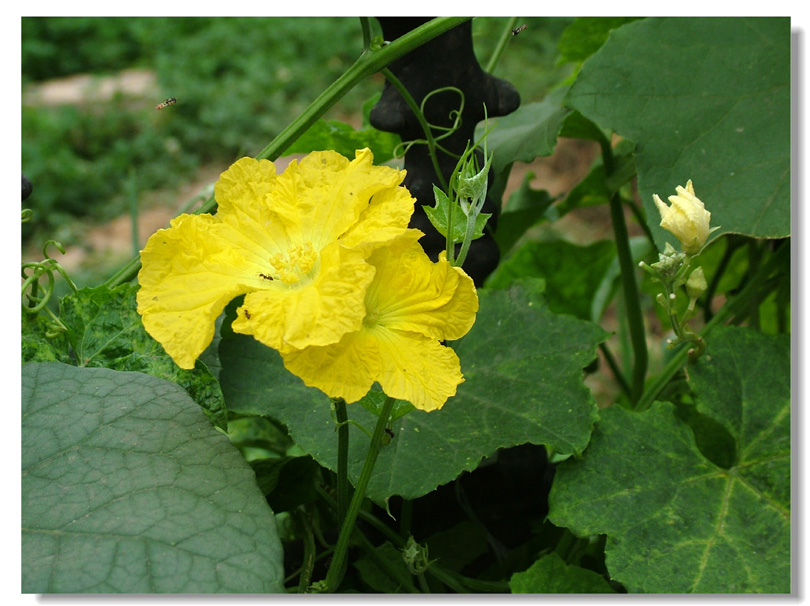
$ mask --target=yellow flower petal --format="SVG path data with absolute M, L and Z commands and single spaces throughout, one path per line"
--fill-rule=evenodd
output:
M 278 349 L 336 344 L 344 334 L 358 330 L 363 319 L 365 290 L 376 270 L 364 260 L 372 248 L 405 231 L 414 203 L 401 183 L 404 173 L 385 167 L 374 167 L 370 150 L 359 150 L 352 162 L 333 151 L 313 152 L 278 175 L 272 162 L 243 157 L 222 174 L 214 189 L 219 208 L 216 215 L 183 216 L 150 238 L 142 254 L 140 309 L 145 326 L 182 368 L 189 368 L 212 339 L 215 320 L 226 304 L 237 295 L 247 295 L 234 326 L 235 331 L 253 335 L 261 342 Z
M 409 230 L 390 245 L 379 249 L 373 253 L 369 260 L 377 269 L 378 275 L 370 288 L 366 298 L 366 305 L 378 322 L 395 329 L 416 332 L 440 340 L 455 340 L 466 334 L 473 325 L 478 307 L 478 299 L 474 284 L 462 269 L 450 266 L 443 256 L 437 263 L 431 262 L 417 241 L 423 235 L 417 230 Z
M 325 345 L 336 343 L 344 334 L 359 329 L 365 314 L 364 300 L 366 288 L 371 281 L 375 272 L 374 268 L 366 262 L 362 251 L 344 248 L 337 241 L 321 252 L 318 272 L 312 282 L 299 288 L 290 288 L 280 283 L 270 285 L 264 290 L 247 294 L 232 327 L 235 332 L 252 335 L 261 342 L 276 349 L 301 348 L 311 345 Z
M 386 188 L 376 191 L 371 198 L 369 204 L 358 220 L 341 238 L 344 245 L 351 247 L 361 247 L 369 252 L 381 244 L 389 242 L 407 229 L 414 207 L 415 200 L 404 187 L 397 187 L 405 177 L 405 171 L 398 171 L 385 167 L 374 167 L 379 169 L 378 176 L 381 182 L 387 183 Z
M 159 230 L 150 238 L 141 254 L 143 263 L 139 276 L 138 309 L 147 332 L 162 344 L 167 352 L 181 368 L 192 369 L 196 359 L 212 340 L 215 320 L 230 300 L 251 289 L 250 264 L 238 250 L 232 248 L 220 224 L 211 216 L 181 215 L 172 221 L 171 229 Z
M 397 331 L 380 332 L 377 336 L 380 355 L 386 361 L 377 379 L 385 393 L 391 397 L 408 401 L 421 410 L 430 411 L 440 409 L 449 397 L 455 395 L 457 386 L 464 381 L 460 367 L 460 361 L 452 349 L 442 345 L 436 341 L 416 334 Z
M 318 388 L 331 397 L 340 397 L 350 403 L 357 401 L 366 395 L 381 372 L 380 367 L 383 362 L 380 356 L 376 341 L 370 333 L 362 328 L 358 331 L 345 335 L 338 344 L 322 347 L 310 347 L 300 350 L 290 349 L 282 350 L 281 354 L 286 368 L 301 379 L 309 386 Z
M 245 157 L 239 160 L 221 174 L 215 186 L 215 196 L 218 206 L 216 218 L 232 226 L 242 239 L 234 244 L 255 254 L 259 262 L 265 262 L 269 251 L 283 251 L 292 241 L 301 242 L 300 214 L 295 207 L 295 202 L 276 195 L 271 205 L 268 198 L 280 188 L 279 177 L 272 162 Z
M 711 213 L 705 209 L 703 202 L 695 196 L 693 184 L 689 179 L 685 188 L 681 186 L 676 187 L 677 195 L 669 196 L 670 206 L 663 202 L 657 194 L 653 194 L 654 202 L 661 216 L 660 226 L 669 231 L 678 238 L 685 253 L 691 255 L 698 254 L 714 229 L 709 228 L 711 217 Z
M 325 347 L 309 347 L 303 350 L 290 350 L 281 353 L 286 368 L 301 378 L 307 385 L 318 388 L 332 397 L 341 397 L 351 404 L 365 396 L 376 380 L 388 396 L 411 402 L 415 407 L 427 411 L 440 409 L 448 398 L 455 395 L 457 387 L 463 381 L 458 358 L 453 350 L 440 344 L 435 340 L 417 334 L 393 330 L 378 326 L 373 328 L 363 327 L 360 331 L 344 336 L 339 344 Z
M 430 411 L 440 408 L 449 397 L 455 394 L 457 385 L 463 381 L 458 358 L 452 350 L 438 343 L 444 338 L 460 338 L 472 326 L 478 306 L 477 295 L 471 279 L 459 269 L 449 266 L 445 260 L 432 263 L 417 242 L 422 232 L 410 229 L 393 242 L 374 251 L 367 261 L 377 269 L 365 296 L 365 316 L 358 331 L 345 334 L 334 346 L 281 349 L 285 366 L 308 385 L 317 387 L 332 397 L 343 397 L 348 403 L 363 398 L 376 380 L 389 396 L 410 401 L 417 408 Z
M 293 161 L 279 178 L 282 188 L 270 198 L 285 196 L 294 200 L 299 211 L 304 237 L 311 240 L 317 249 L 342 236 L 355 225 L 368 208 L 373 199 L 378 193 L 399 190 L 397 199 L 404 197 L 412 200 L 406 189 L 398 187 L 405 176 L 390 168 L 372 165 L 373 155 L 369 149 L 357 150 L 355 159 L 351 161 L 334 151 L 313 152 L 297 163 Z M 359 244 L 356 238 L 347 245 L 352 246 Z M 402 232 L 407 226 L 407 221 L 396 232 Z

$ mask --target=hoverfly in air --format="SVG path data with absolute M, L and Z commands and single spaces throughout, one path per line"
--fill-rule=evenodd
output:
M 161 110 L 171 105 L 173 105 L 177 102 L 176 98 L 170 97 L 163 102 L 157 105 L 155 109 L 157 110 Z
M 513 36 L 517 35 L 527 28 L 527 24 L 524 24 L 510 31 Z

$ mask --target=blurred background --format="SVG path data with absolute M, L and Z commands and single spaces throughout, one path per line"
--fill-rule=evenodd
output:
M 167 225 L 170 218 L 211 193 L 214 180 L 238 157 L 257 154 L 357 58 L 362 48 L 361 24 L 357 18 L 201 18 L 39 17 L 22 19 L 22 173 L 33 183 L 33 193 L 22 205 L 34 211 L 33 219 L 22 227 L 23 260 L 40 260 L 42 243 L 53 237 L 68 249 L 60 259 L 79 287 L 97 285 L 135 255 L 152 232 Z M 551 88 L 571 75 L 572 64 L 560 64 L 557 42 L 572 18 L 520 18 L 528 28 L 511 38 L 493 74 L 510 81 L 520 92 L 523 104 L 541 100 Z M 554 158 L 539 160 L 537 166 L 515 167 L 515 185 L 529 169 L 542 181 L 532 186 L 563 194 L 586 174 L 594 154 L 587 148 L 560 145 Z M 361 127 L 363 105 L 382 90 L 383 80 L 378 74 L 357 86 L 323 117 Z M 480 63 L 485 65 L 510 19 L 493 17 L 473 19 L 474 47 Z M 155 106 L 172 96 L 178 103 L 156 112 Z

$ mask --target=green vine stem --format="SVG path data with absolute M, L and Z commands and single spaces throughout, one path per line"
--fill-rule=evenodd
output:
M 633 367 L 630 385 L 630 398 L 632 403 L 636 403 L 643 394 L 648 364 L 648 351 L 637 283 L 635 275 L 636 265 L 633 261 L 629 243 L 629 238 L 620 195 L 617 191 L 610 198 L 609 203 L 622 281 L 628 323 L 633 354 Z M 614 159 L 612 149 L 608 140 L 604 137 L 600 142 L 606 175 L 609 179 L 614 169 Z
M 324 580 L 321 584 L 325 592 L 332 593 L 337 589 L 343 577 L 345 569 L 349 540 L 354 530 L 355 522 L 364 499 L 366 491 L 373 469 L 382 446 L 386 427 L 396 400 L 388 396 L 381 409 L 371 440 L 362 471 L 358 480 L 354 494 L 351 500 L 347 514 L 343 522 L 335 549 L 334 555 Z
M 699 334 L 704 340 L 714 327 L 727 321 L 740 312 L 746 310 L 752 300 L 756 300 L 760 295 L 760 291 L 770 274 L 784 261 L 784 257 L 789 254 L 790 246 L 781 246 L 769 260 L 759 267 L 757 272 L 741 291 L 727 301 L 704 327 Z M 636 405 L 636 410 L 641 411 L 648 409 L 672 379 L 680 370 L 687 361 L 690 344 L 687 343 L 676 351 L 662 372 L 646 390 Z
M 470 17 L 441 17 L 429 21 L 379 49 L 364 50 L 355 63 L 313 101 L 308 108 L 294 120 L 265 147 L 256 157 L 260 159 L 275 160 L 296 140 L 302 135 L 341 98 L 362 80 L 378 72 L 392 62 L 432 39 L 472 18 Z M 138 255 L 105 282 L 104 286 L 111 288 L 130 281 L 136 276 L 140 268 L 140 259 Z M 216 203 L 212 195 L 195 213 L 209 213 L 215 208 Z
M 512 31 L 515 27 L 517 21 L 517 17 L 511 17 L 507 23 L 495 48 L 492 53 L 488 62 L 485 68 L 486 72 L 491 73 L 493 72 L 509 40 L 512 36 Z
M 483 592 L 487 593 L 509 593 L 508 583 L 501 581 L 488 581 L 467 577 L 455 572 L 444 569 L 438 562 L 434 562 L 427 568 L 427 573 L 457 593 Z M 400 550 L 406 545 L 407 537 L 397 533 L 370 512 L 361 510 L 358 517 L 373 527 Z M 316 490 L 320 497 L 329 505 L 334 508 L 336 504 L 333 498 L 320 486 L 316 486 Z
M 298 531 L 302 536 L 304 551 L 303 563 L 299 577 L 298 593 L 305 593 L 311 581 L 311 577 L 315 562 L 316 554 L 314 535 L 306 513 L 303 508 L 298 508 L 292 512 L 292 517 L 295 525 Z
M 337 472 L 338 522 L 342 525 L 348 511 L 349 497 L 348 463 L 349 429 L 348 418 L 345 399 L 336 397 L 333 401 L 336 416 L 338 437 Z

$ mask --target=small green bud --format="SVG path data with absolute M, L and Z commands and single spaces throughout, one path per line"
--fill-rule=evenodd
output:
M 691 274 L 686 283 L 687 294 L 691 300 L 695 300 L 708 290 L 708 285 L 706 281 L 702 267 L 697 267 Z

